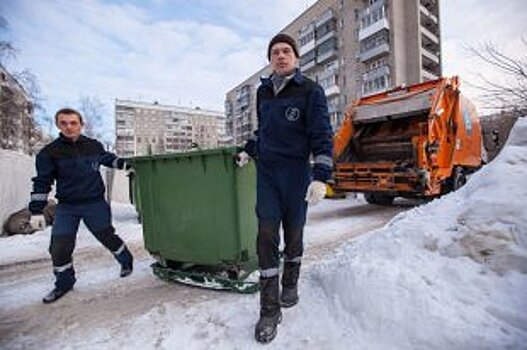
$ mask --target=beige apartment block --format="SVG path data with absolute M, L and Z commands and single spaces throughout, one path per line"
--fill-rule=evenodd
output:
M 39 127 L 36 123 L 33 116 L 34 108 L 30 95 L 24 89 L 20 83 L 5 67 L 0 64 L 0 149 L 12 150 L 30 155 L 36 154 L 43 146 L 45 141 L 50 141 L 43 134 Z
M 222 129 L 225 118 L 222 112 L 198 108 L 190 108 L 167 105 L 121 100 L 115 100 L 116 137 L 116 153 L 121 156 L 132 156 L 181 152 L 198 149 L 206 149 L 218 147 Z
M 320 84 L 326 93 L 332 126 L 335 130 L 342 121 L 346 107 L 359 97 L 378 93 L 397 86 L 417 83 L 441 77 L 441 44 L 439 14 L 439 0 L 319 0 L 282 30 L 296 39 L 298 43 L 300 58 L 299 67 L 303 73 Z M 249 137 L 251 132 L 256 126 L 256 90 L 260 83 L 260 77 L 272 73 L 268 65 L 227 93 L 225 105 L 227 132 L 231 135 L 235 144 L 240 145 Z

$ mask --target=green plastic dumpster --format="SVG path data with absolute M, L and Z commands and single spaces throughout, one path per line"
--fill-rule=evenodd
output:
M 220 270 L 251 272 L 256 268 L 256 237 L 257 227 L 254 209 L 256 199 L 255 168 L 252 162 L 240 169 L 234 161 L 238 149 L 226 148 L 185 153 L 135 157 L 129 160 L 134 170 L 133 188 L 135 203 L 141 216 L 145 248 L 165 267 L 178 268 L 185 265 L 216 267 Z

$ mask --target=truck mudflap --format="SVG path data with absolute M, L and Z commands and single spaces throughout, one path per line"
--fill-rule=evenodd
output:
M 255 273 L 232 268 L 228 269 L 199 265 L 180 263 L 176 265 L 164 264 L 158 261 L 151 265 L 154 274 L 165 281 L 174 282 L 188 285 L 208 289 L 221 290 L 245 294 L 251 294 L 258 291 L 259 287 Z

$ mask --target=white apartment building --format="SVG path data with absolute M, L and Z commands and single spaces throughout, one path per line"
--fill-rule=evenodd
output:
M 123 156 L 134 156 L 188 151 L 194 149 L 206 149 L 219 147 L 219 125 L 224 119 L 224 114 L 219 111 L 207 110 L 199 108 L 192 108 L 124 100 L 116 99 L 115 104 L 116 138 L 115 148 L 118 155 Z

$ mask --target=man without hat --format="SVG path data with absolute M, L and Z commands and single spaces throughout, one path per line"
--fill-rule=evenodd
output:
M 53 184 L 56 184 L 56 197 L 58 201 L 50 241 L 49 252 L 51 256 L 55 278 L 55 287 L 42 300 L 46 304 L 55 302 L 72 290 L 76 280 L 72 255 L 74 250 L 77 232 L 81 218 L 96 238 L 110 251 L 121 266 L 120 276 L 125 277 L 131 274 L 133 269 L 133 257 L 122 239 L 117 235 L 111 221 L 111 209 L 104 199 L 105 188 L 99 170 L 101 165 L 112 168 L 123 169 L 127 168 L 125 160 L 106 150 L 99 141 L 82 135 L 84 124 L 81 113 L 71 108 L 62 108 L 55 115 L 55 122 L 60 132 L 59 137 L 41 150 L 36 157 L 36 176 L 32 179 L 33 187 L 29 209 L 32 215 L 30 221 L 32 227 L 36 230 L 43 230 L 46 225 L 43 211 Z

